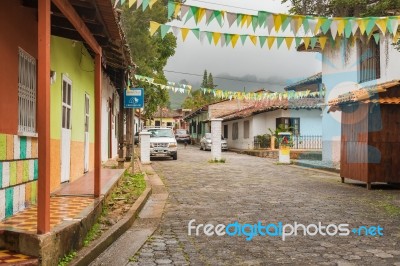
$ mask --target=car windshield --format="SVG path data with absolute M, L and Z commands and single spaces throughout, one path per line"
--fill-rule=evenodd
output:
M 206 139 L 211 139 L 211 133 L 206 133 L 205 136 Z M 224 140 L 224 138 L 221 134 L 221 140 Z
M 176 130 L 176 134 L 187 134 L 187 131 L 185 130 Z
M 147 131 L 151 133 L 150 137 L 174 137 L 173 133 L 171 129 L 150 129 Z

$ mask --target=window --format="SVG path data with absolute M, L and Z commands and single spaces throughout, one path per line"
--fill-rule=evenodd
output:
M 249 137 L 249 129 L 250 131 L 249 121 L 247 120 L 245 121 L 244 122 L 244 139 L 250 138 Z
M 197 128 L 197 134 L 201 134 L 202 132 L 202 124 L 199 122 L 198 121 Z
M 300 133 L 300 118 L 282 117 L 280 118 L 276 118 L 276 128 L 277 128 L 281 125 L 290 132 L 292 132 L 293 135 L 299 135 Z
M 172 122 L 167 122 L 167 127 L 172 127 Z
M 233 140 L 237 140 L 238 138 L 238 123 L 236 122 L 237 123 L 233 123 L 232 126 L 232 138 Z
M 36 133 L 36 95 L 37 93 L 36 88 L 37 78 L 36 63 L 36 59 L 23 50 L 24 49 L 19 48 L 19 58 L 18 81 L 18 115 L 19 119 L 18 126 L 18 131 L 26 133 Z
M 223 135 L 226 140 L 228 137 L 228 125 L 224 125 L 224 135 Z
M 380 46 L 375 41 L 372 37 L 368 42 L 366 41 L 362 42 L 361 40 L 358 41 L 359 53 L 359 60 L 360 60 L 358 72 L 358 78 L 360 83 L 372 80 L 379 79 L 380 77 Z
M 161 124 L 159 120 L 156 120 L 155 122 L 155 126 L 161 126 Z

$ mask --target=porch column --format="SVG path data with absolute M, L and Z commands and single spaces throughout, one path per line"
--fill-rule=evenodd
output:
M 221 133 L 222 119 L 218 118 L 216 119 L 211 119 L 211 137 L 212 141 L 211 148 L 212 160 L 221 160 Z
M 95 54 L 95 82 L 94 80 L 95 87 L 95 140 L 94 161 L 95 159 L 94 166 L 94 196 L 98 198 L 101 194 L 101 140 L 102 142 L 101 135 L 101 100 L 102 96 L 101 83 L 101 54 Z
M 50 0 L 38 0 L 38 76 L 37 107 L 38 155 L 38 169 L 39 173 L 38 184 L 38 189 L 37 222 L 37 234 L 44 234 L 50 231 L 50 23 Z

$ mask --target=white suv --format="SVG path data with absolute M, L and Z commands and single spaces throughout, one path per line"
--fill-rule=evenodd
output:
M 150 138 L 150 157 L 161 156 L 172 156 L 173 160 L 177 160 L 177 143 L 172 128 L 164 127 L 149 127 L 145 129 L 151 133 Z

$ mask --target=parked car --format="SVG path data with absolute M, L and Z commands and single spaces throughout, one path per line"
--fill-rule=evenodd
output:
M 211 150 L 212 141 L 211 137 L 211 133 L 206 133 L 204 137 L 200 140 L 200 150 Z M 221 149 L 224 150 L 228 150 L 227 142 L 225 138 L 221 135 Z
M 174 135 L 172 128 L 164 127 L 153 127 L 145 129 L 151 133 L 150 138 L 150 157 L 161 156 L 172 156 L 173 160 L 177 160 L 177 142 Z
M 177 142 L 190 143 L 191 141 L 191 139 L 189 134 L 187 130 L 185 129 L 176 129 L 175 133 L 175 137 L 177 141 Z

